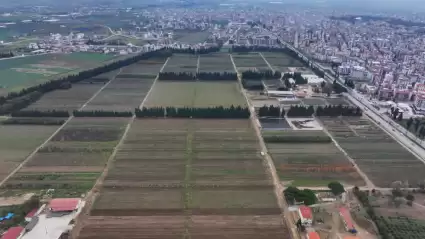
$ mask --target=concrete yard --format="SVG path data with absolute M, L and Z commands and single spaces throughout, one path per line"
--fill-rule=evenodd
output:
M 71 228 L 70 224 L 71 220 L 75 218 L 79 214 L 81 210 L 84 206 L 84 202 L 81 202 L 78 210 L 66 215 L 62 216 L 52 217 L 48 217 L 48 214 L 44 213 L 39 215 L 39 220 L 36 226 L 32 230 L 28 232 L 23 235 L 22 239 L 58 239 L 62 233 Z

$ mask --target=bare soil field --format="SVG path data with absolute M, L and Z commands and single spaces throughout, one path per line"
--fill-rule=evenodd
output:
M 173 54 L 173 55 L 169 60 L 167 63 L 166 67 L 164 68 L 164 72 L 185 72 L 196 73 L 197 71 L 198 56 L 194 55 L 186 54 Z
M 345 156 L 332 142 L 298 142 L 296 143 L 286 142 L 266 143 L 268 149 L 271 155 L 277 170 L 278 174 L 283 181 L 292 181 L 293 185 L 302 186 L 325 186 L 331 181 L 337 180 L 344 184 L 360 186 L 364 184 L 363 180 L 349 160 Z M 281 134 L 288 134 L 310 136 L 318 135 L 316 131 L 285 131 Z
M 213 53 L 205 55 L 200 55 L 200 67 L 199 72 L 234 72 L 234 68 L 231 61 L 230 55 L 227 53 Z
M 343 119 L 333 118 L 320 118 L 324 125 L 343 149 L 347 152 L 350 157 L 354 159 L 359 167 L 377 187 L 390 187 L 391 183 L 395 181 L 408 181 L 410 185 L 416 187 L 417 183 L 423 181 L 423 172 L 425 172 L 425 164 L 408 151 L 387 134 L 367 119 L 352 117 L 344 117 Z
M 2 180 L 20 164 L 29 155 L 53 133 L 59 126 L 47 126 L 25 125 L 0 125 L 0 152 L 1 150 L 0 164 L 1 168 L 0 173 L 0 179 Z
M 185 234 L 187 234 L 185 227 L 187 217 L 183 216 L 146 216 L 142 217 L 136 216 L 128 216 L 124 217 L 120 216 L 92 216 L 86 221 L 86 225 L 80 234 L 79 239 L 120 239 L 124 238 L 129 239 L 179 239 L 183 238 Z
M 238 69 L 238 71 L 255 70 L 270 70 L 270 69 L 267 64 L 261 56 L 257 53 L 233 53 L 232 56 L 236 66 Z
M 246 102 L 239 89 L 239 85 L 235 82 L 203 82 L 199 81 L 195 82 L 171 82 L 157 81 L 154 86 L 151 93 L 145 103 L 145 107 L 156 107 L 160 106 L 164 107 L 168 106 L 181 107 L 189 106 L 190 107 L 206 107 L 223 106 L 228 107 L 232 105 L 236 106 L 240 105 L 245 106 Z
M 286 230 L 281 218 L 279 215 L 257 215 L 235 216 L 222 215 L 212 216 L 205 216 L 197 215 L 191 217 L 190 220 L 189 227 L 190 237 L 194 239 L 211 239 L 224 238 L 247 239 L 256 239 L 260 238 L 265 239 L 289 238 L 289 231 Z

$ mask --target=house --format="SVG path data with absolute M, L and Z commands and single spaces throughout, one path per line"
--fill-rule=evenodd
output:
M 24 228 L 20 226 L 15 226 L 17 227 L 12 227 L 7 230 L 1 237 L 1 239 L 20 239 L 23 235 L 25 232 Z
M 345 207 L 340 207 L 339 209 L 339 213 L 341 217 L 344 224 L 344 226 L 347 231 L 351 231 L 355 230 L 355 228 L 351 218 L 349 210 Z
M 313 220 L 311 208 L 307 207 L 309 206 L 300 205 L 299 208 L 298 213 L 302 224 L 307 225 L 311 225 Z
M 51 212 L 71 212 L 77 209 L 78 209 L 79 205 L 81 200 L 78 198 L 57 198 L 51 200 L 48 207 Z
M 320 239 L 320 237 L 318 233 L 314 231 L 312 231 L 307 234 L 307 239 Z

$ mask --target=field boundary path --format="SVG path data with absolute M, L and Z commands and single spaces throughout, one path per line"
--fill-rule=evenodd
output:
M 51 139 L 71 121 L 74 117 L 72 114 L 56 131 L 39 146 L 30 154 L 26 157 L 24 161 L 19 164 L 11 173 L 0 182 L 0 187 L 8 180 L 17 172 L 28 162 L 34 157 L 36 153 L 48 143 L 49 143 Z M 77 110 L 81 110 L 89 103 L 98 95 L 99 95 L 101 91 L 107 87 L 112 81 L 114 81 L 121 71 L 121 68 L 120 71 L 109 81 L 105 84 L 89 99 Z
M 94 202 L 99 193 L 102 186 L 103 182 L 106 177 L 116 155 L 119 149 L 122 145 L 129 131 L 132 124 L 136 118 L 135 113 L 131 118 L 127 124 L 124 132 L 118 143 L 114 148 L 112 153 L 108 159 L 103 171 L 97 180 L 93 187 L 88 193 L 85 199 L 85 205 L 78 216 L 75 219 L 75 225 L 71 232 L 71 238 L 78 238 L 80 232 L 84 225 L 84 220 L 88 217 Z M 159 77 L 159 73 L 157 76 L 151 86 L 151 87 L 144 98 L 139 106 L 141 109 L 152 91 L 153 88 Z M 162 72 L 170 58 L 167 59 L 162 67 L 159 72 Z
M 197 68 L 196 73 L 199 73 L 200 65 L 200 55 L 198 55 L 197 62 Z
M 354 166 L 357 171 L 366 183 L 366 187 L 371 188 L 376 188 L 374 184 L 368 177 L 359 167 L 354 159 L 352 159 L 349 155 L 339 144 L 334 138 L 324 125 L 320 120 L 321 119 L 317 119 L 317 120 L 322 127 L 323 131 L 330 137 L 333 143 L 345 156 Z M 354 132 L 351 128 L 350 129 Z
M 272 66 L 267 60 L 261 52 L 258 52 L 258 53 L 263 59 L 270 69 L 274 72 L 275 72 L 274 68 Z
M 290 239 L 301 239 L 299 234 L 293 223 L 289 221 L 291 217 L 286 201 L 283 195 L 283 191 L 284 189 L 277 174 L 276 169 L 272 160 L 268 153 L 267 148 L 263 139 L 259 128 L 257 127 L 255 110 L 250 101 L 242 85 L 241 79 L 235 63 L 231 55 L 231 60 L 235 70 L 238 75 L 238 81 L 240 86 L 241 92 L 244 96 L 251 114 L 250 119 L 253 127 L 257 136 L 261 150 L 264 154 L 263 158 L 268 170 L 270 175 L 271 175 L 275 190 L 275 193 L 279 208 L 280 208 L 282 217 L 283 223 L 286 224 L 287 228 L 290 232 Z
M 192 146 L 193 138 L 193 132 L 192 128 L 188 125 L 188 134 L 186 138 L 186 160 L 185 165 L 184 188 L 184 205 L 185 225 L 185 229 L 183 238 L 191 238 L 190 234 L 189 229 L 191 222 L 191 218 L 192 212 L 191 214 L 192 194 L 191 176 L 192 171 L 193 151 L 193 144 Z

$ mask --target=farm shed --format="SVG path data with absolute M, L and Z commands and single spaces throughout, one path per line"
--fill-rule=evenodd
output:
M 339 213 L 344 223 L 345 229 L 348 231 L 355 230 L 350 214 L 349 210 L 345 207 L 340 207 L 339 209 Z
M 36 208 L 34 209 L 28 213 L 25 217 L 25 221 L 30 222 L 35 215 L 36 217 L 37 211 L 38 213 L 38 209 Z
M 301 223 L 304 224 L 311 225 L 312 223 L 312 218 L 313 220 L 311 208 L 307 206 L 301 205 L 299 208 L 298 212 L 301 220 Z
M 19 239 L 23 236 L 24 232 L 25 232 L 23 227 L 17 226 L 16 227 L 12 227 L 7 230 L 2 236 L 1 239 Z
M 312 231 L 307 234 L 307 239 L 320 239 L 320 237 L 318 233 L 314 231 Z
M 49 204 L 49 210 L 52 212 L 71 212 L 79 208 L 80 200 L 79 198 L 58 198 L 56 199 L 52 199 Z

